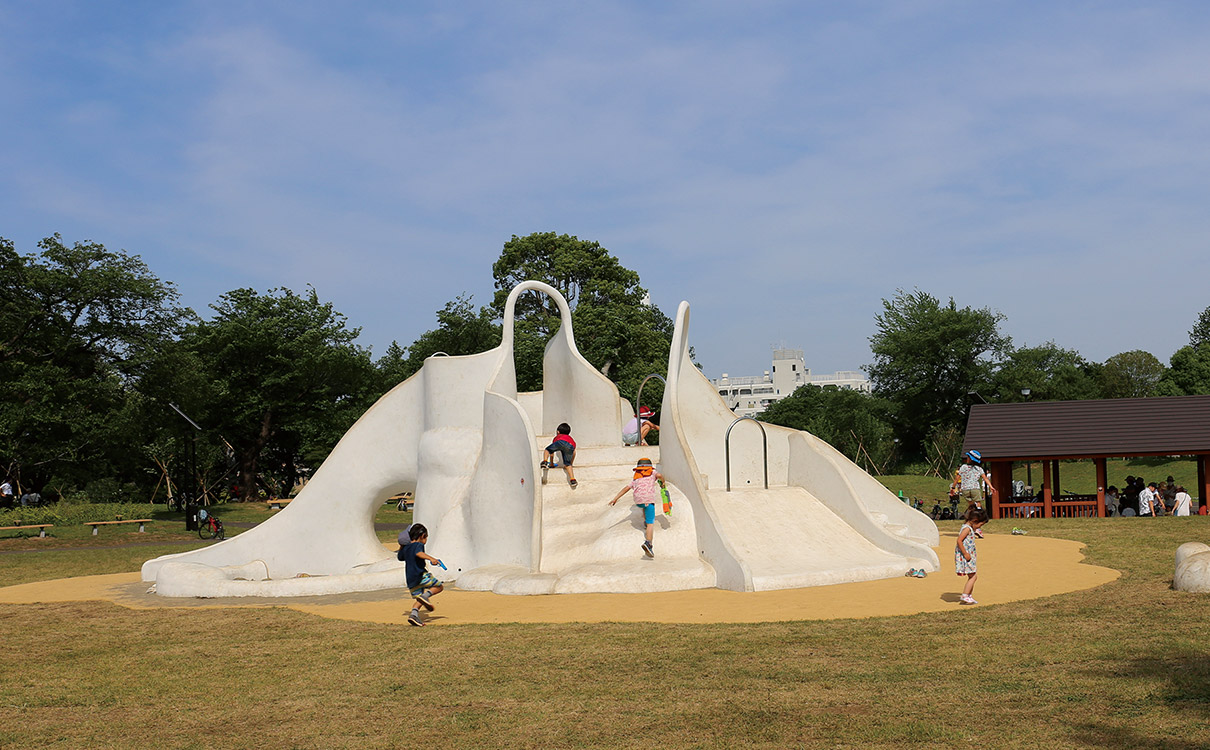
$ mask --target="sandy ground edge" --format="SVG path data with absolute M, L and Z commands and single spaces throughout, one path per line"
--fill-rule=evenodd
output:
M 428 624 L 652 622 L 665 623 L 738 623 L 878 617 L 975 608 L 957 604 L 964 579 L 953 573 L 953 547 L 956 533 L 944 533 L 936 550 L 943 569 L 923 579 L 903 578 L 768 592 L 736 592 L 711 589 L 633 595 L 615 594 L 574 594 L 520 597 L 450 589 L 434 598 L 436 612 L 424 615 Z M 403 625 L 412 604 L 400 590 L 271 600 L 223 599 L 163 599 L 151 593 L 135 572 L 37 582 L 0 588 L 0 603 L 23 604 L 66 601 L 105 600 L 131 609 L 249 607 L 281 606 L 328 618 Z M 979 542 L 979 574 L 973 596 L 984 606 L 1051 596 L 1093 588 L 1117 579 L 1119 571 L 1083 563 L 1082 542 L 1050 538 L 990 534 Z

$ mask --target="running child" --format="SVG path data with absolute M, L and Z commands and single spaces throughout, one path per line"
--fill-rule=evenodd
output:
M 555 466 L 553 457 L 556 452 L 561 455 L 561 468 L 566 472 L 571 488 L 576 488 L 577 484 L 572 467 L 576 449 L 576 443 L 570 435 L 571 427 L 566 423 L 561 423 L 557 428 L 557 433 L 550 444 L 545 449 L 546 459 L 540 465 L 543 470 Z
M 969 605 L 978 604 L 971 596 L 977 575 L 976 533 L 987 521 L 987 514 L 981 509 L 974 509 L 966 514 L 966 521 L 961 528 L 958 537 L 955 550 L 955 563 L 957 575 L 968 577 L 960 600 L 960 604 Z
M 419 608 L 422 607 L 431 612 L 435 607 L 430 601 L 430 597 L 443 591 L 443 584 L 431 575 L 426 566 L 426 561 L 440 565 L 440 560 L 427 554 L 424 550 L 428 537 L 427 528 L 422 524 L 412 524 L 408 532 L 409 543 L 401 545 L 396 558 L 405 563 L 406 582 L 410 593 L 414 598 L 413 607 L 407 621 L 414 626 L 422 626 L 426 624 L 421 620 Z
M 640 458 L 634 470 L 634 477 L 631 482 L 621 489 L 609 503 L 612 507 L 627 492 L 634 491 L 634 502 L 643 510 L 645 525 L 645 540 L 641 547 L 648 558 L 654 558 L 653 543 L 653 535 L 656 503 L 659 498 L 658 482 L 662 482 L 664 478 L 660 473 L 655 471 L 650 458 Z

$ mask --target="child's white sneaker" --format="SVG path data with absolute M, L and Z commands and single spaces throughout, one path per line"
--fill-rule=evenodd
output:
M 977 601 L 972 598 L 971 596 L 963 594 L 960 599 L 960 604 L 967 605 L 972 605 L 977 604 Z

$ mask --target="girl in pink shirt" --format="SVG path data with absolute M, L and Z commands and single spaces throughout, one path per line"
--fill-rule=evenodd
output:
M 654 558 L 653 543 L 653 535 L 655 515 L 655 505 L 659 497 L 657 482 L 662 482 L 663 476 L 654 470 L 651 460 L 647 458 L 641 458 L 637 463 L 632 481 L 622 488 L 609 503 L 612 507 L 625 494 L 633 490 L 635 504 L 643 509 L 645 525 L 645 540 L 641 547 L 648 558 Z

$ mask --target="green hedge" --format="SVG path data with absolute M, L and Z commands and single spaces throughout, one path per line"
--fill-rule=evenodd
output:
M 147 503 L 106 503 L 72 504 L 58 503 L 50 506 L 40 507 L 15 508 L 0 510 L 0 526 L 12 526 L 50 523 L 59 526 L 81 525 L 90 521 L 121 520 L 147 518 L 150 511 Z

